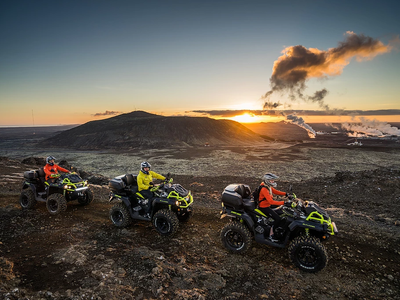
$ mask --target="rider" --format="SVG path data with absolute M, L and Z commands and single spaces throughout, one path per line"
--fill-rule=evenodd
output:
M 43 169 L 46 175 L 45 178 L 46 181 L 53 183 L 58 172 L 59 171 L 66 173 L 70 173 L 70 171 L 61 167 L 56 164 L 55 163 L 55 157 L 51 156 L 48 156 L 46 159 L 46 164 Z
M 271 227 L 269 239 L 273 242 L 279 242 L 274 236 L 273 231 L 274 226 L 279 224 L 281 220 L 279 216 L 276 211 L 271 208 L 271 205 L 282 205 L 286 202 L 282 201 L 275 201 L 272 194 L 289 197 L 288 193 L 283 192 L 275 189 L 278 184 L 274 181 L 280 178 L 276 174 L 268 173 L 263 176 L 263 182 L 259 185 L 266 188 L 261 188 L 259 196 L 259 209 L 265 214 L 269 216 L 274 219 L 274 221 Z
M 163 180 L 167 179 L 165 177 L 153 171 L 150 171 L 151 167 L 151 165 L 146 161 L 141 163 L 141 169 L 137 177 L 138 189 L 139 193 L 146 199 L 148 199 L 148 203 L 147 207 L 145 211 L 148 214 L 150 211 L 153 195 L 153 194 L 150 190 L 154 185 L 153 181 L 152 183 L 153 178 Z

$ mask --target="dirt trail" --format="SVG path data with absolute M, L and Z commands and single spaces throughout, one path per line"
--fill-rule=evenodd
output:
M 39 203 L 34 211 L 22 211 L 18 204 L 19 182 L 12 180 L 0 187 L 0 299 L 352 299 L 400 299 L 400 253 L 398 247 L 400 243 L 400 170 L 386 168 L 359 172 L 340 172 L 332 177 L 317 177 L 292 184 L 293 188 L 299 198 L 314 200 L 327 209 L 339 228 L 340 234 L 325 243 L 329 258 L 328 267 L 316 274 L 304 273 L 293 266 L 288 257 L 287 249 L 277 249 L 254 243 L 249 251 L 242 255 L 230 255 L 222 246 L 219 236 L 220 230 L 228 220 L 219 218 L 220 204 L 220 193 L 228 183 L 243 182 L 253 187 L 259 182 L 257 178 L 230 176 L 201 177 L 195 176 L 176 176 L 173 180 L 192 190 L 195 196 L 194 215 L 187 224 L 183 224 L 174 238 L 169 240 L 160 237 L 148 222 L 138 222 L 125 229 L 115 228 L 107 217 L 111 205 L 106 200 L 107 187 L 96 186 L 95 202 L 85 207 L 70 202 L 66 212 L 57 216 L 49 216 L 43 203 Z M 15 174 L 28 167 L 15 161 L 4 161 L 0 170 L 2 176 Z M 279 182 L 279 188 L 286 191 L 289 186 L 289 182 Z

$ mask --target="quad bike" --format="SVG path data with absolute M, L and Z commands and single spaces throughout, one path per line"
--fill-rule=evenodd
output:
M 311 201 L 304 201 L 293 196 L 283 205 L 278 207 L 275 211 L 279 214 L 282 220 L 274 230 L 274 237 L 278 239 L 278 243 L 269 239 L 271 225 L 274 220 L 266 215 L 257 208 L 249 186 L 244 184 L 231 184 L 226 187 L 222 194 L 222 204 L 221 219 L 227 216 L 231 218 L 231 222 L 225 225 L 220 234 L 222 243 L 226 249 L 233 253 L 243 253 L 249 249 L 253 238 L 259 243 L 275 247 L 283 248 L 289 245 L 288 250 L 290 259 L 295 266 L 304 271 L 314 273 L 320 271 L 326 266 L 328 259 L 326 250 L 324 246 L 321 242 L 338 233 L 336 226 L 324 209 L 320 208 L 317 204 Z
M 78 200 L 79 203 L 83 205 L 89 205 L 93 200 L 93 194 L 88 185 L 87 181 L 83 180 L 77 173 L 61 174 L 53 174 L 54 183 L 50 183 L 45 180 L 45 174 L 42 168 L 38 170 L 28 171 L 24 172 L 24 180 L 22 184 L 22 189 L 20 197 L 20 204 L 23 209 L 33 209 L 37 202 L 46 202 L 46 206 L 50 214 L 55 215 L 67 210 L 67 202 Z
M 193 197 L 190 192 L 178 184 L 172 184 L 172 178 L 168 179 L 168 175 L 165 181 L 158 185 L 156 185 L 150 189 L 154 196 L 149 208 L 149 201 L 142 196 L 138 191 L 137 180 L 137 176 L 132 174 L 127 174 L 116 177 L 108 182 L 111 190 L 108 201 L 121 200 L 110 209 L 110 218 L 114 225 L 118 227 L 125 227 L 131 224 L 133 220 L 151 221 L 158 233 L 163 236 L 169 237 L 174 235 L 178 231 L 179 221 L 187 222 L 193 214 Z

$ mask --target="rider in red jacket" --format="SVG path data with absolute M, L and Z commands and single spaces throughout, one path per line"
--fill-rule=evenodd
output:
M 61 167 L 54 163 L 55 159 L 53 156 L 50 156 L 46 158 L 46 164 L 43 169 L 46 175 L 45 178 L 47 181 L 50 177 L 50 180 L 56 173 L 57 175 L 59 170 L 60 171 L 66 173 L 70 173 L 70 171 Z

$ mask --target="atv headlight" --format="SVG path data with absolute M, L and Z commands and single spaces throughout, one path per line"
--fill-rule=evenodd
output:
M 180 206 L 180 202 L 178 201 L 175 202 L 176 206 Z
M 64 188 L 65 189 L 69 189 L 72 188 L 68 185 L 65 185 Z

